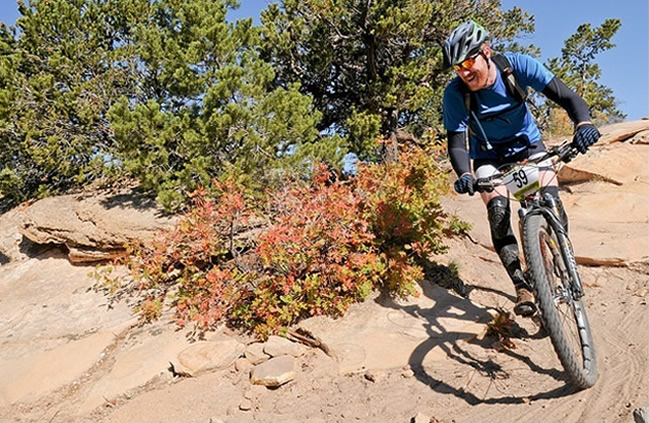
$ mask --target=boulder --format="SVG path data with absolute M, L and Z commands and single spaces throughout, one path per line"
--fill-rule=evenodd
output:
M 245 345 L 233 338 L 225 337 L 217 340 L 197 343 L 187 348 L 179 353 L 176 361 L 172 363 L 176 373 L 188 376 L 193 377 L 205 372 L 222 370 L 231 366 L 245 351 Z
M 24 211 L 19 231 L 24 237 L 37 244 L 63 244 L 68 248 L 70 261 L 76 263 L 93 262 L 109 260 L 124 253 L 126 244 L 149 240 L 158 231 L 173 224 L 175 218 L 165 214 L 162 208 L 150 197 L 136 191 L 123 191 L 117 193 L 113 192 L 89 193 L 51 197 L 40 200 L 32 204 Z
M 289 355 L 294 357 L 298 357 L 302 355 L 306 352 L 306 348 L 287 339 L 276 335 L 271 335 L 266 342 L 262 350 L 271 357 L 275 357 L 285 355 Z
M 295 365 L 295 358 L 285 355 L 283 356 L 275 357 L 255 367 L 252 372 L 251 377 L 251 382 L 257 385 L 261 385 L 272 388 L 278 387 L 296 378 Z
M 270 356 L 264 352 L 264 344 L 262 343 L 256 342 L 251 344 L 246 347 L 245 356 L 250 363 L 254 365 L 260 364 L 268 360 Z

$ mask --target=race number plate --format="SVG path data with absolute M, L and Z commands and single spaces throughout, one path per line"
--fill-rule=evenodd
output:
M 539 181 L 539 170 L 537 166 L 525 165 L 521 166 L 515 166 L 503 175 L 503 181 L 505 185 L 510 192 L 517 200 L 521 200 L 525 196 L 538 190 L 540 186 Z

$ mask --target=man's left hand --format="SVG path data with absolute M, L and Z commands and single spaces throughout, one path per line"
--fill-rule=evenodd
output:
M 597 142 L 601 136 L 599 132 L 595 126 L 589 123 L 587 124 L 583 124 L 577 128 L 572 141 L 572 146 L 577 149 L 580 153 L 585 154 L 590 146 Z

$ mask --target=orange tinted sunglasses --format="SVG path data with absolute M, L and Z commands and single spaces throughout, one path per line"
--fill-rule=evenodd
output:
M 464 69 L 469 70 L 474 66 L 477 59 L 482 53 L 481 51 L 474 55 L 470 57 L 469 57 L 460 63 L 453 66 L 455 70 L 459 72 L 460 70 L 464 68 Z

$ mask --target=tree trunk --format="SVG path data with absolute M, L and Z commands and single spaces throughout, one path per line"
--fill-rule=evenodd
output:
M 387 163 L 398 161 L 398 157 L 399 149 L 397 133 L 398 111 L 395 107 L 387 111 L 387 127 L 385 133 L 389 135 L 383 148 L 382 157 L 382 162 Z

